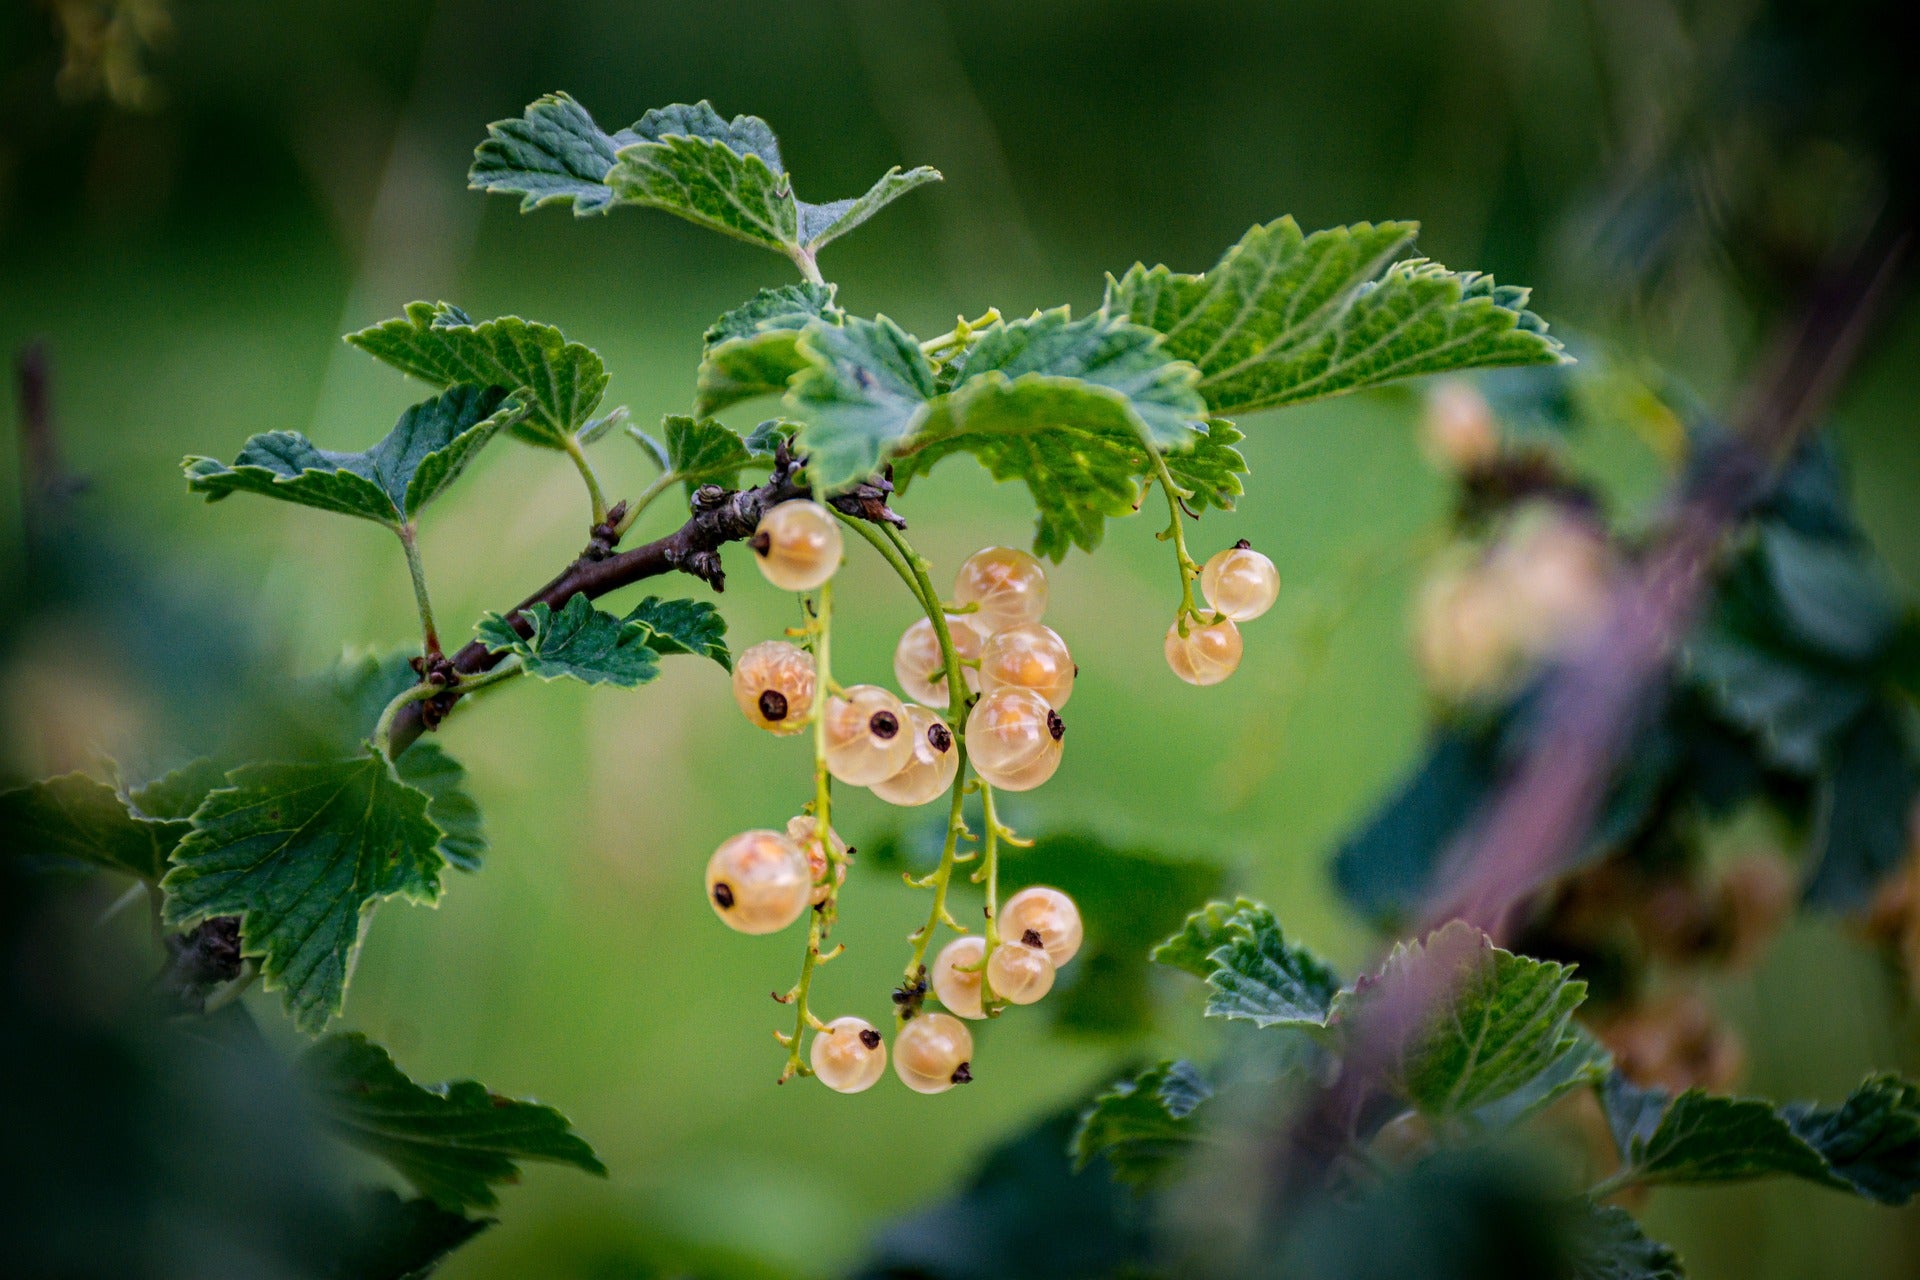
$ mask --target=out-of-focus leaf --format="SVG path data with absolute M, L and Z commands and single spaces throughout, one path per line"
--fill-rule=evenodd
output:
M 1839 738 L 1819 779 L 1817 816 L 1810 842 L 1809 861 L 1813 868 L 1804 893 L 1809 904 L 1840 910 L 1852 910 L 1867 906 L 1880 884 L 1903 864 L 1907 856 L 1914 803 L 1920 792 L 1920 762 L 1901 722 L 1902 710 L 1884 699 L 1874 704 Z
M 1730 627 L 1710 623 L 1689 641 L 1685 657 L 1691 675 L 1730 721 L 1756 734 L 1773 763 L 1799 773 L 1814 773 L 1832 738 L 1864 709 L 1874 694 L 1870 683 L 1854 673 L 1762 645 Z
M 1837 1108 L 1820 1108 L 1807 1104 L 1789 1104 L 1779 1110 L 1794 1133 L 1823 1156 L 1832 1172 L 1861 1195 L 1884 1204 L 1902 1205 L 1920 1191 L 1920 1087 L 1893 1074 L 1870 1077 Z
M 1376 920 L 1393 920 L 1416 910 L 1433 884 L 1441 860 L 1463 826 L 1486 798 L 1495 776 L 1495 746 L 1490 736 L 1459 728 L 1442 728 L 1433 735 L 1418 766 L 1337 850 L 1334 861 L 1334 878 L 1343 896 L 1357 910 Z
M 1784 629 L 1793 641 L 1839 662 L 1867 663 L 1884 651 L 1901 619 L 1900 605 L 1878 559 L 1866 545 L 1808 537 L 1780 524 L 1762 528 L 1757 550 Z
M 155 883 L 165 874 L 168 856 L 189 827 L 182 821 L 147 821 L 132 811 L 111 786 L 75 772 L 0 792 L 0 845 L 9 857 L 19 857 L 45 869 L 104 870 L 128 874 Z
M 339 1280 L 423 1280 L 435 1272 L 448 1255 L 495 1223 L 492 1219 L 469 1217 L 443 1209 L 427 1198 L 407 1200 L 385 1188 L 363 1191 L 355 1204 L 355 1229 L 346 1242 L 345 1255 L 331 1273 Z
M 1722 1097 L 1694 1088 L 1672 1097 L 1656 1090 L 1639 1089 L 1616 1075 L 1609 1080 L 1603 1096 L 1618 1150 L 1634 1181 L 1645 1183 L 1698 1183 L 1742 1180 L 1772 1174 L 1793 1176 L 1828 1185 L 1845 1185 L 1831 1173 L 1822 1155 L 1794 1132 L 1772 1103 L 1759 1099 Z
M 1199 1068 L 1184 1060 L 1162 1062 L 1118 1083 L 1097 1098 L 1081 1116 L 1071 1144 L 1076 1171 L 1084 1170 L 1095 1158 L 1105 1157 L 1118 1179 L 1138 1186 L 1153 1182 L 1198 1140 L 1199 1128 L 1193 1114 L 1214 1092 Z
M 1583 1201 L 1585 1219 L 1573 1231 L 1571 1267 L 1565 1280 L 1685 1280 L 1680 1260 L 1673 1248 L 1647 1237 L 1633 1217 L 1621 1208 Z

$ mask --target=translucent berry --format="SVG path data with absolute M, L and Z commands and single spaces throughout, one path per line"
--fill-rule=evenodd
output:
M 937 634 L 931 621 L 923 616 L 907 628 L 897 646 L 894 657 L 894 673 L 901 688 L 910 698 L 934 706 L 948 705 L 950 699 L 946 686 L 946 671 Z M 961 659 L 978 660 L 984 638 L 973 622 L 974 615 L 948 615 L 946 621 L 956 653 Z M 963 679 L 969 692 L 979 690 L 979 676 L 975 667 L 962 666 Z
M 807 909 L 812 883 L 805 854 L 797 844 L 777 831 L 759 829 L 743 832 L 722 843 L 710 859 L 706 874 L 707 896 L 722 920 L 734 929 L 751 935 L 775 932 L 794 922 Z
M 777 588 L 794 591 L 808 591 L 826 582 L 838 568 L 843 552 L 842 535 L 835 518 L 825 506 L 809 500 L 797 499 L 778 504 L 764 513 L 750 542 L 764 576 Z
M 737 657 L 732 679 L 735 700 L 750 722 L 781 735 L 796 733 L 807 726 L 812 712 L 815 689 L 815 667 L 811 654 L 786 641 L 770 640 L 754 644 Z
M 936 1094 L 971 1080 L 970 1061 L 973 1051 L 971 1033 L 958 1018 L 939 1012 L 923 1012 L 907 1023 L 895 1036 L 893 1061 L 896 1074 L 909 1088 L 924 1094 Z
M 1049 588 L 1041 562 L 1024 551 L 1002 547 L 988 547 L 974 554 L 962 564 L 955 581 L 954 596 L 957 604 L 977 603 L 976 625 L 983 635 L 1041 620 L 1048 604 Z
M 945 1008 L 959 1017 L 978 1020 L 985 1016 L 982 1006 L 982 963 L 985 953 L 985 940 L 977 935 L 965 935 L 947 944 L 937 956 L 932 970 L 931 983 L 935 995 Z
M 905 705 L 907 728 L 912 744 L 912 751 L 902 769 L 891 777 L 870 785 L 874 795 L 889 803 L 901 806 L 918 806 L 937 798 L 951 787 L 958 768 L 958 753 L 953 734 L 943 719 L 927 708 L 911 703 Z
M 1032 623 L 999 631 L 988 640 L 980 652 L 980 683 L 989 691 L 1006 685 L 1032 689 L 1056 709 L 1064 706 L 1072 694 L 1076 668 L 1066 644 L 1057 633 L 1042 624 Z
M 1212 610 L 1236 622 L 1250 621 L 1266 613 L 1275 602 L 1279 588 L 1279 574 L 1270 558 L 1254 550 L 1244 540 L 1212 556 L 1203 568 L 1200 583 L 1203 594 Z
M 1023 939 L 1004 941 L 994 950 L 985 969 L 994 996 L 1013 1004 L 1026 1005 L 1038 1001 L 1050 990 L 1054 982 L 1056 967 L 1048 952 L 1037 943 L 1037 932 L 1032 943 Z
M 903 704 L 890 691 L 874 685 L 857 685 L 846 688 L 844 697 L 830 697 L 826 707 L 826 760 L 831 775 L 851 785 L 866 786 L 888 779 L 900 771 L 914 752 L 913 738 Z
M 1083 925 L 1077 906 L 1067 894 L 1047 886 L 1031 886 L 1013 894 L 1002 906 L 999 919 L 1000 929 L 1009 937 L 1023 937 L 1030 932 L 1036 934 L 1056 967 L 1065 965 L 1079 951 L 1083 938 Z
M 786 825 L 786 835 L 805 853 L 812 888 L 809 900 L 814 906 L 824 902 L 829 895 L 830 887 L 825 881 L 830 859 L 815 835 L 817 823 L 813 816 L 801 815 L 790 819 Z M 829 827 L 829 842 L 838 859 L 831 861 L 837 871 L 832 887 L 836 888 L 845 882 L 847 861 L 851 851 L 836 831 Z
M 1065 727 L 1059 716 L 1037 692 L 1016 686 L 1004 686 L 982 695 L 969 714 L 966 729 L 970 759 L 981 775 L 994 785 L 1000 785 L 994 775 L 1009 773 L 1037 760 L 1059 742 Z
M 866 1020 L 853 1016 L 843 1016 L 833 1020 L 815 1034 L 810 1047 L 810 1063 L 817 1078 L 829 1088 L 841 1093 L 859 1093 L 871 1087 L 884 1071 L 887 1059 L 886 1045 L 879 1032 Z
M 1208 625 L 1189 620 L 1189 634 L 1180 636 L 1178 620 L 1167 631 L 1164 647 L 1168 665 L 1181 680 L 1197 686 L 1213 685 L 1223 681 L 1237 669 L 1242 655 L 1242 641 L 1234 622 L 1228 618 Z
M 1055 742 L 1025 764 L 1011 770 L 979 771 L 982 778 L 998 790 L 1008 792 L 1025 792 L 1036 788 L 1048 781 L 1058 769 L 1064 756 L 1061 743 Z M 1060 723 L 1056 712 L 1053 722 Z

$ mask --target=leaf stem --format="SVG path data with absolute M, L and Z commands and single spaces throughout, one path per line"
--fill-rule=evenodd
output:
M 592 512 L 592 525 L 599 526 L 606 522 L 608 508 L 596 473 L 582 446 L 576 436 L 570 433 L 562 437 L 562 446 L 577 468 L 588 490 Z
M 392 746 L 393 726 L 400 712 L 413 703 L 425 701 L 449 693 L 456 693 L 463 697 L 520 675 L 524 668 L 519 655 L 510 655 L 491 670 L 471 675 L 463 675 L 447 685 L 439 685 L 426 681 L 410 686 L 399 693 L 383 708 L 372 732 L 370 741 L 378 753 L 391 759 L 396 754 Z
M 423 655 L 430 659 L 441 656 L 442 651 L 434 620 L 423 561 L 418 546 L 415 525 L 409 521 L 398 525 L 395 529 L 403 547 L 409 571 L 423 634 Z
M 659 476 L 629 504 L 625 513 L 612 527 L 616 538 L 623 537 L 652 502 L 675 484 L 679 483 L 682 477 L 677 471 L 669 470 Z
M 1170 540 L 1174 543 L 1180 580 L 1181 601 L 1176 617 L 1180 635 L 1187 636 L 1189 620 L 1200 616 L 1200 610 L 1196 607 L 1193 592 L 1193 583 L 1201 571 L 1188 553 L 1181 518 L 1183 513 L 1180 500 L 1187 494 L 1175 485 L 1162 453 L 1157 447 L 1147 444 L 1147 451 L 1154 464 L 1155 476 L 1166 498 L 1170 514 L 1170 526 L 1158 536 L 1162 541 Z
M 1587 1193 L 1588 1197 L 1598 1202 L 1640 1182 L 1639 1171 L 1629 1164 L 1621 1168 L 1589 1189 Z
M 800 271 L 804 279 L 812 284 L 823 285 L 825 281 L 818 267 L 815 252 L 804 247 L 796 246 L 788 252 L 790 257 Z

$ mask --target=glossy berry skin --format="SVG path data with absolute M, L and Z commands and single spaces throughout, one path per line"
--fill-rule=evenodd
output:
M 860 1093 L 871 1087 L 884 1072 L 888 1055 L 883 1038 L 869 1022 L 856 1016 L 843 1016 L 829 1022 L 824 1030 L 816 1032 L 810 1047 L 810 1064 L 817 1078 L 829 1088 L 842 1093 Z
M 962 1018 L 977 1020 L 985 1017 L 982 1005 L 982 962 L 985 955 L 985 939 L 976 935 L 966 935 L 951 941 L 939 953 L 932 968 L 931 983 L 935 996 L 948 1011 Z
M 914 752 L 914 743 L 904 706 L 890 691 L 875 685 L 857 685 L 846 688 L 844 697 L 830 697 L 825 710 L 826 760 L 830 774 L 851 785 L 870 786 L 900 772 Z
M 843 554 L 842 535 L 835 517 L 825 506 L 804 498 L 781 503 L 765 511 L 749 544 L 766 579 L 776 587 L 791 591 L 809 591 L 825 583 L 837 570 Z
M 1205 626 L 1190 618 L 1188 636 L 1180 636 L 1178 620 L 1167 631 L 1164 647 L 1168 665 L 1180 679 L 1192 685 L 1207 686 L 1222 682 L 1237 669 L 1242 655 L 1242 641 L 1235 623 L 1228 618 Z
M 786 834 L 806 855 L 811 885 L 810 903 L 817 906 L 828 898 L 832 889 L 844 883 L 850 849 L 834 829 L 829 828 L 829 841 L 836 858 L 831 861 L 815 836 L 817 824 L 813 816 L 801 815 L 790 819 L 786 825 Z M 826 879 L 829 862 L 837 869 L 831 887 Z
M 796 733 L 808 726 L 814 703 L 816 681 L 814 661 L 810 653 L 786 641 L 770 640 L 754 644 L 738 656 L 732 676 L 734 697 L 743 714 L 756 726 L 784 736 Z
M 937 633 L 931 621 L 923 616 L 905 630 L 896 648 L 893 669 L 901 689 L 912 699 L 933 706 L 944 706 L 950 703 L 946 682 L 946 671 Z M 973 615 L 947 615 L 946 621 L 956 654 L 963 659 L 978 660 L 984 639 L 973 622 Z M 970 693 L 979 689 L 979 675 L 975 667 L 962 666 L 963 681 Z
M 1202 592 L 1212 610 L 1238 623 L 1252 620 L 1266 613 L 1277 599 L 1280 583 L 1277 569 L 1269 558 L 1243 543 L 1214 554 L 1203 568 L 1200 580 Z
M 1056 709 L 1063 707 L 1072 694 L 1076 668 L 1066 644 L 1052 629 L 1037 622 L 996 632 L 986 643 L 980 653 L 979 679 L 982 686 L 990 691 L 1008 685 L 1032 689 Z
M 1033 1004 L 1047 994 L 1054 982 L 1056 966 L 1044 948 L 1019 939 L 1002 942 L 993 952 L 986 967 L 987 978 L 995 997 L 1017 1005 Z
M 756 828 L 727 839 L 710 858 L 706 873 L 707 897 L 722 921 L 740 932 L 757 935 L 775 932 L 793 923 L 807 910 L 812 885 L 806 855 L 797 844 L 779 832 Z
M 1042 758 L 1048 751 L 1057 747 L 1065 725 L 1038 692 L 1015 686 L 1005 686 L 983 694 L 969 714 L 966 728 L 970 760 L 978 772 L 995 786 L 1000 785 L 996 775 L 1010 774 Z
M 1067 894 L 1047 886 L 1030 886 L 1012 895 L 1001 907 L 999 923 L 1001 929 L 1008 937 L 1022 937 L 1030 931 L 1036 934 L 1056 967 L 1065 965 L 1079 950 L 1083 940 L 1083 925 L 1077 906 Z
M 977 770 L 982 778 L 999 791 L 1008 792 L 1023 792 L 1035 789 L 1049 780 L 1057 771 L 1064 757 L 1061 743 L 1053 742 L 1028 762 L 1014 769 L 993 771 Z
M 912 744 L 912 752 L 905 766 L 891 777 L 870 785 L 873 794 L 891 804 L 907 807 L 925 804 L 939 797 L 950 788 L 958 769 L 959 754 L 953 734 L 942 718 L 928 708 L 910 703 L 905 705 L 907 728 Z
M 1049 595 L 1047 579 L 1039 561 L 1027 552 L 1005 547 L 989 547 L 975 553 L 962 564 L 955 581 L 954 599 L 957 604 L 977 604 L 976 626 L 986 637 L 1002 630 L 1040 621 L 1047 607 Z
M 963 1022 L 947 1013 L 924 1012 L 911 1019 L 896 1035 L 892 1055 L 895 1072 L 908 1087 L 922 1094 L 940 1094 L 954 1085 L 971 1081 L 970 1061 L 973 1051 L 971 1034 Z

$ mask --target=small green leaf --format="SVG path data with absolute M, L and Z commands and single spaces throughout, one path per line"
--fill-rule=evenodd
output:
M 1218 968 L 1211 956 L 1233 939 L 1227 928 L 1232 920 L 1243 913 L 1258 913 L 1268 911 L 1263 905 L 1245 897 L 1238 897 L 1232 902 L 1212 902 L 1189 915 L 1178 933 L 1158 944 L 1149 955 L 1151 961 L 1179 969 L 1204 980 Z
M 861 196 L 817 205 L 801 201 L 799 205 L 799 232 L 804 248 L 815 251 L 860 226 L 896 199 L 923 185 L 942 180 L 942 174 L 929 167 L 921 166 L 904 172 L 895 165 Z
M 1071 1142 L 1076 1171 L 1084 1170 L 1095 1158 L 1105 1157 L 1117 1179 L 1138 1186 L 1148 1185 L 1162 1174 L 1199 1139 L 1199 1126 L 1192 1113 L 1214 1093 L 1200 1070 L 1188 1061 L 1165 1061 L 1113 1086 L 1110 1090 L 1098 1096 L 1081 1116 Z
M 447 1211 L 426 1198 L 404 1199 L 388 1188 L 366 1189 L 354 1198 L 354 1228 L 343 1244 L 344 1254 L 335 1270 L 325 1273 L 340 1280 L 426 1280 L 451 1253 L 494 1224 L 493 1219 L 473 1218 Z
M 346 341 L 405 373 L 442 388 L 461 382 L 526 392 L 531 401 L 527 417 L 513 425 L 513 433 L 528 444 L 563 449 L 565 437 L 588 430 L 610 377 L 598 355 L 585 345 L 567 340 L 558 328 L 510 316 L 476 323 L 451 304 L 417 302 L 407 305 L 404 315 L 346 336 Z
M 1582 1200 L 1582 1221 L 1571 1228 L 1571 1268 L 1565 1280 L 1685 1280 L 1680 1259 L 1671 1247 L 1647 1237 L 1632 1216 L 1623 1209 Z
M 740 470 L 766 460 L 768 455 L 754 451 L 734 430 L 710 418 L 697 419 L 679 415 L 667 415 L 662 422 L 668 470 L 680 477 L 689 498 L 696 489 L 705 484 L 716 484 L 729 489 L 738 487 Z
M 494 653 L 518 654 L 529 673 L 547 682 L 568 677 L 586 683 L 636 687 L 658 676 L 658 654 L 649 645 L 647 628 L 596 609 L 585 594 L 574 594 L 557 614 L 542 601 L 520 612 L 532 627 L 532 635 L 522 637 L 503 615 L 487 613 L 475 630 L 479 638 Z
M 1329 966 L 1305 948 L 1286 942 L 1277 921 L 1269 909 L 1258 905 L 1236 912 L 1225 920 L 1221 944 L 1208 954 L 1209 971 L 1204 976 L 1211 990 L 1205 1008 L 1206 1016 L 1248 1021 L 1259 1027 L 1289 1027 L 1307 1030 L 1324 1029 L 1340 981 Z
M 1795 1134 L 1824 1157 L 1831 1172 L 1861 1195 L 1887 1205 L 1905 1205 L 1920 1189 L 1920 1085 L 1888 1073 L 1867 1079 L 1837 1108 L 1819 1108 L 1803 1103 L 1781 1107 L 1781 1114 Z
M 1497 1132 L 1514 1126 L 1578 1089 L 1598 1087 L 1613 1069 L 1611 1055 L 1592 1035 L 1576 1024 L 1572 1027 L 1565 1050 L 1529 1082 L 1510 1094 L 1475 1109 L 1468 1118 L 1481 1130 Z
M 184 821 L 190 818 L 209 792 L 226 785 L 226 771 L 211 758 L 203 757 L 130 789 L 127 795 L 129 806 L 136 815 L 155 822 Z
M 1418 228 L 1414 223 L 1359 224 L 1303 235 L 1291 217 L 1251 229 L 1208 273 L 1190 276 L 1137 264 L 1118 280 L 1109 277 L 1105 310 L 1163 333 L 1168 352 L 1201 368 L 1200 391 L 1216 413 L 1241 412 L 1303 402 L 1417 375 L 1489 367 L 1563 362 L 1560 345 L 1526 306 L 1527 290 L 1496 286 L 1488 276 L 1454 272 L 1420 259 L 1394 262 L 1409 249 Z
M 784 394 L 791 377 L 807 366 L 796 345 L 800 331 L 815 320 L 837 325 L 845 317 L 833 303 L 834 286 L 805 283 L 764 290 L 741 306 L 722 315 L 704 334 L 702 359 L 697 376 L 696 413 L 707 415 L 756 396 Z
M 669 600 L 649 595 L 625 616 L 624 623 L 643 628 L 645 643 L 656 653 L 662 655 L 686 654 L 707 657 L 731 671 L 731 656 L 724 639 L 727 624 L 718 609 L 706 602 L 686 599 Z
M 1602 1096 L 1616 1143 L 1631 1180 L 1640 1183 L 1701 1183 L 1743 1180 L 1777 1173 L 1824 1184 L 1846 1186 L 1828 1168 L 1822 1155 L 1801 1138 L 1769 1101 L 1716 1096 L 1695 1087 L 1673 1097 L 1658 1090 L 1639 1089 L 1616 1074 L 1608 1080 Z
M 427 817 L 442 833 L 435 847 L 440 856 L 457 869 L 472 872 L 479 870 L 488 845 L 479 804 L 465 788 L 466 769 L 434 741 L 415 741 L 394 763 L 399 780 L 429 796 Z
M 529 105 L 521 118 L 489 124 L 488 138 L 478 146 L 469 174 L 470 189 L 522 195 L 522 213 L 550 204 L 571 205 L 577 217 L 605 213 L 615 198 L 606 181 L 619 149 L 640 140 L 631 129 L 610 135 L 602 131 L 583 108 L 566 93 L 546 95 Z
M 495 1185 L 518 1180 L 520 1161 L 560 1162 L 603 1177 L 607 1171 L 590 1146 L 574 1132 L 565 1116 L 549 1106 L 500 1096 L 469 1080 L 426 1088 L 401 1073 L 385 1050 L 357 1033 L 336 1033 L 314 1043 L 300 1059 L 300 1073 L 322 1116 L 345 1141 L 385 1160 L 423 1194 L 451 1213 L 496 1205 Z
M 1207 423 L 1205 433 L 1195 438 L 1191 448 L 1168 452 L 1163 457 L 1177 486 L 1189 491 L 1188 505 L 1201 512 L 1210 507 L 1225 511 L 1233 510 L 1238 497 L 1245 493 L 1241 477 L 1249 472 L 1245 458 L 1234 446 L 1246 437 L 1234 424 L 1224 419 L 1214 418 Z
M 874 471 L 888 455 L 921 427 L 936 391 L 934 370 L 916 340 L 883 315 L 871 320 L 849 317 L 843 324 L 813 323 L 800 335 L 799 349 L 809 366 L 792 380 L 786 401 L 801 423 L 797 444 L 807 457 L 808 478 L 820 490 L 829 492 L 857 481 Z
M 147 820 L 131 810 L 113 788 L 83 774 L 73 773 L 35 782 L 0 793 L 0 845 L 12 856 L 24 857 L 50 869 L 108 870 L 132 875 L 156 883 L 165 872 L 167 858 L 188 827 L 183 821 Z
M 440 896 L 441 831 L 428 817 L 429 796 L 403 782 L 384 758 L 365 757 L 310 764 L 251 764 L 229 773 L 229 786 L 211 793 L 193 816 L 192 830 L 173 852 L 173 865 L 164 880 L 166 923 L 183 928 L 217 915 L 240 915 L 243 955 L 260 958 L 266 987 L 281 989 L 298 1026 L 315 1032 L 338 1010 L 370 907 L 389 896 L 430 903 Z
M 1819 777 L 1816 792 L 1816 818 L 1808 846 L 1813 868 L 1804 892 L 1807 903 L 1835 910 L 1865 909 L 1882 883 L 1905 864 L 1910 849 L 1910 825 L 1916 797 L 1920 797 L 1920 761 L 1901 722 L 1905 713 L 1892 701 L 1878 700 L 1839 736 Z

